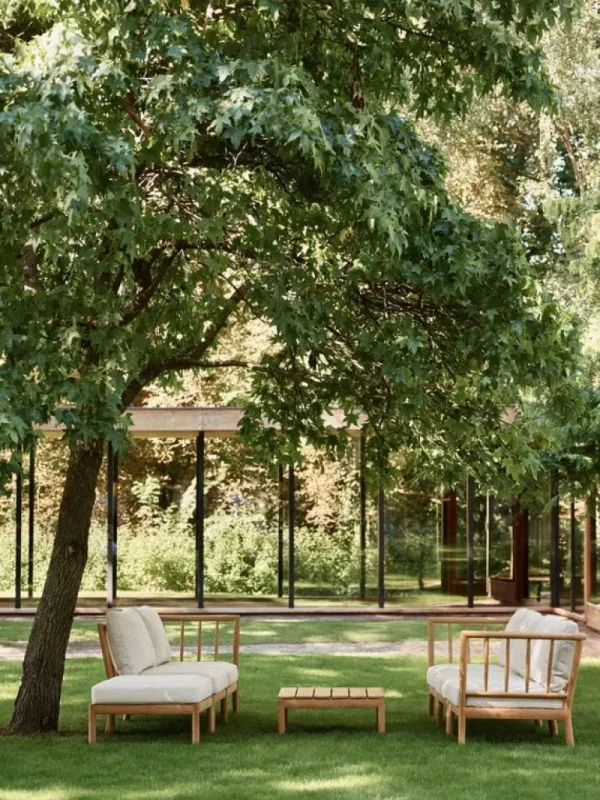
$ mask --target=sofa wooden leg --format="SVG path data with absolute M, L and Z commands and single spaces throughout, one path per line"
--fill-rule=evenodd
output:
M 444 715 L 444 704 L 440 701 L 438 699 L 437 703 L 437 707 L 436 720 L 439 725 L 443 725 Z
M 556 720 L 548 720 L 548 724 L 549 730 L 551 736 L 554 737 L 558 736 L 558 725 Z
M 116 715 L 109 714 L 106 718 L 105 733 L 108 734 L 114 734 L 116 726 Z
M 232 697 L 232 706 L 233 712 L 238 712 L 239 710 L 239 689 L 237 689 L 233 692 Z
M 434 694 L 429 693 L 428 696 L 428 715 L 433 717 L 435 708 L 436 700 L 433 695 Z
M 209 731 L 211 733 L 215 733 L 216 729 L 216 707 L 214 701 L 208 709 Z
M 565 718 L 564 723 L 565 737 L 565 741 L 567 746 L 575 746 L 574 737 L 571 714 Z
M 452 735 L 453 731 L 453 721 L 454 719 L 452 710 L 450 705 L 448 703 L 446 710 L 446 735 Z
M 123 718 L 123 721 L 129 721 L 131 717 L 130 716 L 129 714 L 124 714 L 122 718 Z
M 543 721 L 539 719 L 534 720 L 535 727 L 542 727 L 543 723 Z
M 88 713 L 88 743 L 96 743 L 96 716 L 93 709 L 90 705 Z
M 200 710 L 196 709 L 192 714 L 192 744 L 199 744 L 200 740 Z
M 223 697 L 220 702 L 221 703 L 220 708 L 220 718 L 222 723 L 226 723 L 228 719 L 228 712 L 227 697 Z
M 466 744 L 466 719 L 463 714 L 459 714 L 458 721 L 458 744 Z

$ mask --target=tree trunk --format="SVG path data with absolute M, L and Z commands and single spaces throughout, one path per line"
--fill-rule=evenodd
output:
M 42 596 L 39 603 L 24 660 L 22 678 L 10 727 L 11 733 L 26 734 L 58 730 L 61 691 L 67 646 L 79 590 L 87 558 L 89 530 L 96 493 L 96 484 L 102 461 L 103 442 L 96 441 L 88 445 L 77 443 L 71 449 L 51 558 Z

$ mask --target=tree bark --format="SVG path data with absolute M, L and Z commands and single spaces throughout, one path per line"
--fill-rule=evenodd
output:
M 96 493 L 96 484 L 102 462 L 103 441 L 96 441 L 88 445 L 76 443 L 71 449 L 51 558 L 43 591 L 38 607 L 24 659 L 22 678 L 9 731 L 18 734 L 28 734 L 58 730 L 61 692 L 67 646 L 79 590 L 87 558 L 89 530 Z

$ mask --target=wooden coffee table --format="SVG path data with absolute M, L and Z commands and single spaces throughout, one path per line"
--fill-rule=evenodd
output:
M 286 733 L 289 709 L 310 708 L 324 709 L 329 708 L 376 708 L 377 726 L 378 734 L 385 734 L 385 696 L 382 688 L 373 688 L 351 687 L 347 688 L 333 687 L 285 687 L 280 689 L 278 697 L 278 734 Z

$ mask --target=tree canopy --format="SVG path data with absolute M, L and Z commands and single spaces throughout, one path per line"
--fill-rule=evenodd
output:
M 1 383 L 6 445 L 14 450 L 29 434 L 29 426 L 57 411 L 72 438 L 113 440 L 120 413 L 150 381 L 188 367 L 211 368 L 220 333 L 242 314 L 265 320 L 273 340 L 260 362 L 248 365 L 256 373 L 246 432 L 264 415 L 283 426 L 292 451 L 301 435 L 323 443 L 322 412 L 335 404 L 352 416 L 364 410 L 378 436 L 378 452 L 406 445 L 460 453 L 508 437 L 499 420 L 503 406 L 518 399 L 519 386 L 560 379 L 570 339 L 556 307 L 538 292 L 511 226 L 484 222 L 464 213 L 446 194 L 441 156 L 416 135 L 410 115 L 462 113 L 472 99 L 498 86 L 507 97 L 541 106 L 549 101 L 548 81 L 540 70 L 539 37 L 560 17 L 569 19 L 573 8 L 567 3 L 295 3 L 154 2 L 13 3 L 4 21 L 10 46 L 2 59 L 0 135 L 3 212 L 0 231 L 5 267 L 0 285 L 3 320 Z

